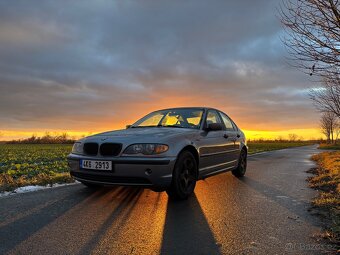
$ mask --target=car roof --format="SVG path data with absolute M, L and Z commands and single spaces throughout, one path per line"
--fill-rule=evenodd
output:
M 199 107 L 195 106 L 197 107 L 178 107 L 168 108 L 157 110 L 158 111 L 168 110 L 175 109 L 199 109 L 210 110 L 214 110 L 221 111 L 219 110 L 214 108 L 208 107 Z

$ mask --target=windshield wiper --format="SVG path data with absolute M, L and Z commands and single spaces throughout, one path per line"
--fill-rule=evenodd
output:
M 184 128 L 186 127 L 174 125 L 161 125 L 161 127 L 169 127 L 180 128 Z
M 157 127 L 166 127 L 181 128 L 188 128 L 186 127 L 175 125 L 164 125 L 158 124 L 160 125 L 156 125 L 140 126 L 132 126 L 129 128 L 142 128 Z
M 156 127 L 161 127 L 161 125 L 156 125 L 158 126 L 153 125 L 150 125 L 146 126 L 132 126 L 129 128 L 143 128 Z

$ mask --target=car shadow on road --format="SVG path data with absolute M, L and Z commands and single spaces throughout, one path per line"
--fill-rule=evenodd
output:
M 294 214 L 298 216 L 298 218 L 308 223 L 317 227 L 320 227 L 320 224 L 315 217 L 307 212 L 311 205 L 309 201 L 304 201 L 297 198 L 291 196 L 278 189 L 250 178 L 251 177 L 244 176 L 241 181 L 263 195 L 267 198 L 285 208 Z
M 73 193 L 55 201 L 56 202 L 51 203 L 44 207 L 42 207 L 38 210 L 28 214 L 14 221 L 7 224 L 3 224 L 0 228 L 0 243 L 4 244 L 6 245 L 0 245 L 0 254 L 5 254 L 23 241 L 28 238 L 53 221 L 68 211 L 72 208 L 86 200 L 90 202 L 91 201 L 96 200 L 103 196 L 107 193 L 113 191 L 105 188 L 98 190 L 84 189 L 80 189 L 73 192 Z
M 79 254 L 89 254 L 95 250 L 101 240 L 105 239 L 105 235 L 110 231 L 112 233 L 117 233 L 119 229 L 121 229 L 126 222 L 129 218 L 131 213 L 135 207 L 139 199 L 143 192 L 143 189 L 139 188 L 127 187 L 122 188 L 121 201 L 115 209 L 111 212 L 109 217 L 102 223 L 100 228 L 96 232 L 93 236 L 82 248 Z M 119 224 L 115 224 L 115 228 L 113 223 L 119 219 Z
M 169 199 L 167 206 L 167 212 L 164 226 L 161 250 L 161 254 L 221 254 L 220 249 L 208 224 L 207 220 L 195 195 L 184 201 L 176 201 Z

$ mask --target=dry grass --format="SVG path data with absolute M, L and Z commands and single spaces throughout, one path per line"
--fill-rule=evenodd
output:
M 340 151 L 335 151 L 331 152 L 325 152 L 312 156 L 312 159 L 318 163 L 318 167 L 312 171 L 316 175 L 310 178 L 309 177 L 310 187 L 320 190 L 319 196 L 313 200 L 313 204 L 322 211 L 324 216 L 329 223 L 329 230 L 331 234 L 332 240 L 338 243 L 340 242 Z

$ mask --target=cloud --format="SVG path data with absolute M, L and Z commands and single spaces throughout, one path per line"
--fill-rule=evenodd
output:
M 200 105 L 218 107 L 230 114 L 240 126 L 249 129 L 289 129 L 315 126 L 317 116 L 308 99 L 306 90 L 310 85 L 307 77 L 285 64 L 285 50 L 279 39 L 283 32 L 275 13 L 279 1 L 221 1 L 152 1 L 148 0 L 136 1 L 48 1 L 25 0 L 0 3 L 0 129 L 41 128 L 80 129 L 98 130 L 121 126 L 154 109 L 182 105 Z

